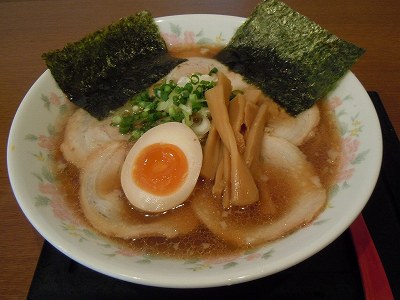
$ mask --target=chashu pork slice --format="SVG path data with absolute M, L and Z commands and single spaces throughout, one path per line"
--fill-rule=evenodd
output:
M 189 233 L 198 226 L 199 221 L 188 204 L 160 215 L 146 215 L 145 213 L 137 211 L 128 205 L 128 200 L 124 197 L 120 181 L 120 176 L 121 168 L 127 154 L 127 143 L 119 141 L 108 143 L 101 149 L 91 154 L 81 174 L 80 200 L 82 209 L 85 216 L 95 229 L 108 236 L 126 239 L 131 239 L 145 237 L 165 237 L 170 238 Z
M 287 140 L 297 146 L 301 145 L 314 136 L 314 131 L 319 123 L 320 119 L 320 114 L 319 109 L 317 105 L 313 105 L 312 107 L 306 110 L 294 117 L 289 115 L 285 112 L 280 113 L 279 116 L 273 116 L 269 122 L 267 126 L 270 134 L 274 136 L 283 138 Z
M 249 88 L 251 86 L 244 80 L 243 76 L 238 73 L 230 71 L 227 67 L 218 61 L 214 59 L 210 58 L 198 57 L 190 57 L 184 62 L 175 67 L 166 77 L 166 82 L 172 80 L 176 82 L 183 77 L 190 76 L 193 74 L 208 74 L 213 68 L 217 68 L 219 72 L 220 71 L 226 75 L 231 82 L 233 90 L 239 90 L 243 91 Z
M 92 116 L 86 111 L 80 108 L 75 111 L 68 121 L 65 130 L 64 139 L 60 147 L 61 150 L 65 159 L 75 165 L 76 167 L 81 168 L 86 164 L 87 159 L 91 153 L 99 149 L 111 141 L 126 140 L 130 137 L 122 135 L 118 132 L 118 128 L 110 126 L 111 120 L 108 118 L 101 121 L 98 120 Z
M 211 197 L 206 193 L 200 195 L 192 202 L 192 206 L 199 219 L 216 235 L 223 240 L 234 245 L 242 247 L 254 246 L 263 243 L 281 238 L 312 222 L 321 211 L 325 208 L 327 199 L 326 191 L 321 185 L 319 179 L 312 166 L 306 159 L 305 155 L 293 144 L 282 138 L 270 136 L 266 134 L 262 142 L 262 158 L 266 172 L 266 177 L 270 177 L 265 184 L 269 184 L 273 201 L 277 201 L 274 197 L 284 197 L 279 201 L 286 201 L 287 209 L 274 216 L 266 216 L 256 219 L 252 218 L 238 219 L 236 214 L 223 209 L 222 204 Z M 274 181 L 272 174 L 278 176 Z M 283 195 L 276 190 L 284 191 Z M 259 201 L 264 201 L 262 196 Z

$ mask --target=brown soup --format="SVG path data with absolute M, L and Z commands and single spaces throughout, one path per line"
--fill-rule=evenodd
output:
M 115 239 L 123 248 L 130 249 L 135 253 L 142 253 L 179 258 L 200 257 L 216 257 L 230 255 L 242 250 L 222 241 L 208 230 L 205 226 L 201 225 L 198 229 L 188 235 L 171 239 L 161 238 L 143 238 L 132 240 L 123 240 Z M 299 147 L 314 167 L 324 188 L 328 190 L 334 182 L 338 166 L 338 159 L 337 155 L 340 151 L 340 137 L 337 127 L 335 116 L 329 108 L 327 101 L 322 100 L 317 103 L 320 110 L 320 122 L 315 132 L 315 136 L 303 145 Z M 58 172 L 59 186 L 65 197 L 66 203 L 82 221 L 87 223 L 79 205 L 79 170 L 68 162 L 62 172 Z M 279 172 L 272 172 L 270 182 L 272 186 L 271 191 L 275 204 L 278 209 L 277 215 L 283 214 L 290 203 L 285 202 L 285 194 L 289 191 L 281 185 L 281 180 Z M 186 57 L 200 56 L 212 58 L 221 49 L 216 47 L 206 47 L 202 48 L 195 47 L 191 48 L 170 50 L 173 56 Z M 256 204 L 246 209 L 239 209 L 233 212 L 244 225 L 250 220 L 256 219 L 259 214 Z M 211 189 L 211 184 L 200 179 L 192 197 L 196 197 L 197 194 L 208 193 Z M 56 154 L 56 161 L 65 163 L 61 152 L 59 149 Z M 127 202 L 126 212 L 129 216 L 133 208 Z M 273 223 L 273 219 L 267 221 Z

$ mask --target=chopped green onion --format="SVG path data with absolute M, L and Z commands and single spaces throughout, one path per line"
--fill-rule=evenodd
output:
M 163 87 L 163 91 L 166 93 L 170 93 L 172 90 L 171 86 L 167 84 L 166 83 Z
M 209 74 L 210 76 L 217 73 L 218 71 L 219 70 L 215 67 L 214 67 L 210 70 Z
M 118 127 L 121 134 L 130 134 L 130 141 L 136 141 L 145 132 L 155 126 L 162 123 L 174 121 L 181 122 L 189 126 L 196 126 L 200 113 L 202 118 L 209 118 L 209 113 L 204 94 L 207 90 L 215 86 L 215 81 L 203 80 L 218 71 L 214 67 L 208 75 L 193 74 L 187 77 L 186 83 L 182 86 L 178 86 L 177 82 L 171 81 L 155 85 L 151 95 L 147 90 L 138 94 L 128 101 L 127 105 L 115 112 L 112 120 L 111 125 Z
M 135 141 L 140 138 L 143 133 L 139 130 L 136 130 L 132 131 L 131 135 L 130 140 Z
M 191 92 L 193 91 L 193 85 L 190 83 L 186 83 L 184 87 L 184 90 L 190 93 Z
M 188 90 L 183 90 L 181 94 L 182 98 L 187 99 L 189 97 L 190 93 Z
M 198 98 L 196 94 L 190 94 L 189 97 L 189 101 L 196 101 Z
M 194 84 L 198 84 L 200 80 L 199 76 L 197 74 L 193 74 L 190 78 L 191 83 Z

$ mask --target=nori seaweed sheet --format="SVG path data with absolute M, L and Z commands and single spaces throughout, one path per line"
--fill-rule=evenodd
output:
M 243 75 L 246 80 L 256 85 L 279 104 L 284 107 L 289 114 L 296 115 L 310 107 L 319 99 L 323 97 L 332 89 L 334 85 L 349 69 L 354 62 L 363 54 L 365 50 L 340 39 L 299 13 L 293 10 L 284 3 L 274 0 L 267 0 L 260 3 L 241 27 L 240 26 L 229 43 L 215 58 L 235 71 Z
M 67 44 L 63 49 L 51 51 L 42 55 L 48 67 L 59 86 L 72 102 L 88 111 L 92 115 L 101 120 L 108 115 L 110 111 L 122 106 L 134 95 L 158 81 L 177 65 L 185 60 L 171 57 L 168 53 L 165 42 L 162 38 L 157 25 L 149 12 L 143 11 L 131 16 L 119 20 L 119 21 L 93 33 L 74 43 Z

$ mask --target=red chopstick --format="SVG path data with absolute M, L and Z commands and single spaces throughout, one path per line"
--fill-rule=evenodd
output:
M 350 227 L 353 242 L 357 255 L 358 262 L 362 279 L 364 290 L 365 299 L 369 300 L 382 299 L 389 300 L 394 299 L 386 274 L 379 256 L 363 217 L 361 213 Z

